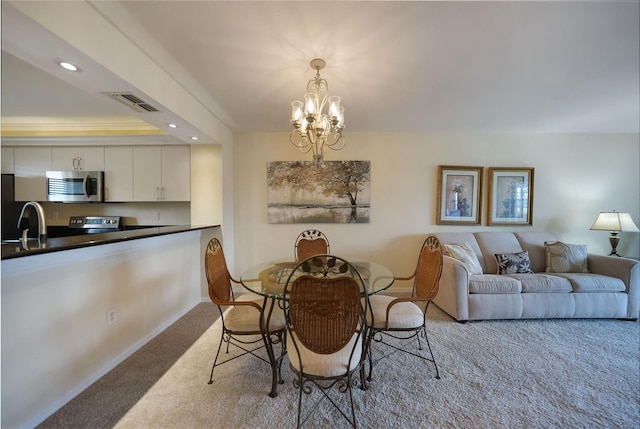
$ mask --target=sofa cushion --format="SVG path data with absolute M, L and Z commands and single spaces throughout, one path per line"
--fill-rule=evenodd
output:
M 510 232 L 494 231 L 489 231 L 485 232 L 478 232 L 474 233 L 475 237 L 483 256 L 486 265 L 483 268 L 484 273 L 497 273 L 498 271 L 496 260 L 494 255 L 498 253 L 515 253 L 522 252 L 523 250 L 514 234 Z
M 620 278 L 596 274 L 590 273 L 555 273 L 554 275 L 568 279 L 571 284 L 573 291 L 577 293 L 586 292 L 622 292 L 626 290 L 625 283 Z
M 566 292 L 570 292 L 573 290 L 570 282 L 568 279 L 558 276 L 541 273 L 535 274 L 508 274 L 507 276 L 514 278 L 520 281 L 522 286 L 522 293 Z
M 469 293 L 476 294 L 513 294 L 522 292 L 521 282 L 514 278 L 502 275 L 493 274 L 469 275 Z
M 470 274 L 483 274 L 482 268 L 478 259 L 471 245 L 468 241 L 461 245 L 455 244 L 443 244 L 445 254 L 461 261 L 467 268 Z
M 505 274 L 528 273 L 534 273 L 530 268 L 530 262 L 528 252 L 524 251 L 524 252 L 501 254 L 495 254 L 498 269 L 497 274 Z
M 587 245 L 581 245 L 569 244 L 558 241 L 553 242 L 545 242 L 546 258 L 546 271 L 550 273 L 588 273 L 587 256 Z
M 536 273 L 545 272 L 546 268 L 546 251 L 544 245 L 545 241 L 562 241 L 562 235 L 554 232 L 526 231 L 524 232 L 516 232 L 515 235 L 523 250 L 528 251 L 531 264 L 531 269 Z
M 476 256 L 480 263 L 483 272 L 487 272 L 486 267 L 484 260 L 483 255 L 477 242 L 474 234 L 470 232 L 438 232 L 434 234 L 442 244 L 458 244 L 460 245 L 468 242 L 476 255 Z

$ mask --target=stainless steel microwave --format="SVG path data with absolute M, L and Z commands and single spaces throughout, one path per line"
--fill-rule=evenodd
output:
M 69 203 L 94 202 L 102 202 L 104 193 L 104 172 L 100 171 L 46 171 L 47 201 Z

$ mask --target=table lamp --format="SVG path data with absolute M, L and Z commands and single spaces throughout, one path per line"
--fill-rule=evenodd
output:
M 609 256 L 615 256 L 622 257 L 617 253 L 616 248 L 619 242 L 618 232 L 625 231 L 638 232 L 639 230 L 633 221 L 629 213 L 621 213 L 614 210 L 610 212 L 600 212 L 596 220 L 589 230 L 604 230 L 612 232 L 609 239 L 612 249 Z

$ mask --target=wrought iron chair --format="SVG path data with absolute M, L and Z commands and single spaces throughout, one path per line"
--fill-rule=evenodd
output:
M 321 231 L 313 229 L 308 229 L 299 234 L 295 242 L 294 255 L 297 261 L 301 261 L 312 256 L 322 254 L 330 254 L 330 245 L 327 237 Z
M 374 344 L 384 344 L 392 348 L 391 352 L 381 357 L 378 361 L 387 357 L 396 351 L 401 351 L 433 363 L 436 371 L 436 379 L 440 378 L 437 364 L 430 345 L 425 325 L 428 306 L 439 290 L 439 282 L 442 270 L 443 252 L 442 247 L 438 239 L 433 236 L 428 236 L 423 244 L 418 259 L 416 269 L 410 277 L 395 277 L 396 280 L 414 280 L 412 295 L 408 297 L 397 297 L 381 295 L 370 296 L 370 301 L 374 318 L 368 321 L 371 337 L 369 351 L 369 373 L 367 379 L 372 380 L 373 362 L 371 351 Z M 423 350 L 420 336 L 424 337 L 428 349 L 429 355 L 419 354 Z M 398 346 L 398 341 L 393 344 L 387 341 L 390 337 L 400 341 L 405 346 Z M 411 350 L 407 347 L 413 344 L 413 340 L 417 340 L 417 351 Z
M 352 427 L 357 427 L 353 401 L 352 386 L 358 383 L 355 374 L 360 374 L 361 383 L 365 378 L 363 363 L 366 358 L 366 319 L 370 309 L 363 279 L 355 267 L 343 259 L 332 255 L 317 255 L 306 259 L 298 264 L 288 278 L 284 295 L 287 330 L 286 343 L 291 368 L 295 375 L 294 386 L 299 388 L 297 428 L 305 423 L 326 397 Z M 349 392 L 351 411 L 346 413 L 332 395 L 331 389 L 336 386 L 340 393 Z M 310 398 L 303 414 L 303 393 L 311 396 L 316 386 L 322 395 L 312 403 Z
M 251 293 L 245 293 L 235 298 L 231 282 L 239 284 L 229 273 L 221 243 L 216 237 L 209 241 L 205 254 L 205 268 L 208 285 L 208 291 L 211 301 L 218 306 L 221 315 L 222 325 L 222 331 L 220 341 L 211 371 L 209 384 L 213 383 L 214 368 L 244 355 L 250 354 L 270 364 L 275 360 L 268 360 L 255 352 L 266 346 L 271 336 L 273 344 L 280 342 L 284 348 L 283 336 L 285 331 L 284 312 L 276 305 L 271 305 L 270 301 L 259 295 Z M 226 353 L 229 353 L 229 345 L 234 345 L 245 352 L 218 363 L 218 360 L 223 342 L 227 342 Z M 268 330 L 264 329 L 268 319 L 269 323 Z M 222 307 L 228 307 L 224 311 Z M 263 307 L 268 311 L 263 311 Z

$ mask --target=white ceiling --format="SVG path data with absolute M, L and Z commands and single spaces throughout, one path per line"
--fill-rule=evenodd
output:
M 301 98 L 313 74 L 308 61 L 319 56 L 328 62 L 321 75 L 328 80 L 331 93 L 342 97 L 348 131 L 608 133 L 640 131 L 640 2 L 632 1 L 544 2 L 413 2 L 205 1 L 136 1 L 84 2 L 138 47 L 145 57 L 165 71 L 213 115 L 234 131 L 289 131 L 290 101 Z M 110 64 L 94 64 L 91 52 L 66 45 L 27 19 L 21 21 L 15 2 L 2 2 L 2 116 L 127 116 L 133 112 L 99 93 L 128 87 L 110 72 Z M 67 55 L 86 61 L 81 84 L 54 68 L 53 60 Z M 130 67 L 136 67 L 136 60 L 129 58 Z

